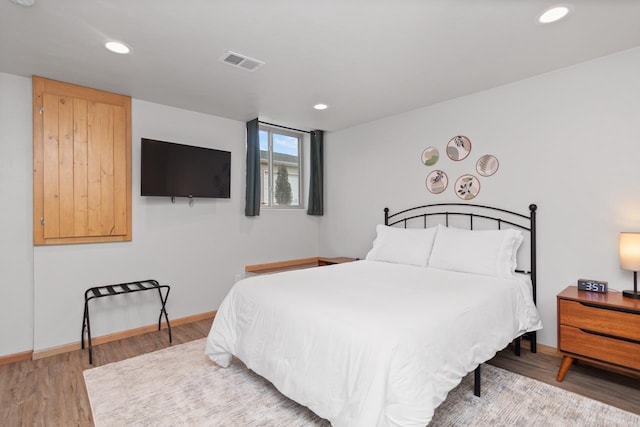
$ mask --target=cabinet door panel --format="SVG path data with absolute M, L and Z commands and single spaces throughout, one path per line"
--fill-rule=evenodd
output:
M 102 211 L 101 204 L 101 191 L 102 185 L 101 162 L 101 152 L 100 139 L 97 135 L 102 125 L 102 121 L 100 117 L 101 112 L 99 106 L 92 102 L 88 106 L 88 236 L 99 236 L 101 232 L 101 215 Z
M 88 129 L 87 118 L 88 110 L 87 101 L 82 99 L 74 99 L 74 155 L 73 159 L 74 163 L 74 182 L 73 186 L 74 202 L 74 236 L 78 237 L 88 235 L 88 135 L 87 137 Z
M 127 191 L 126 170 L 131 169 L 127 161 L 126 148 L 126 118 L 124 109 L 116 106 L 114 108 L 114 136 L 113 159 L 113 200 L 114 230 L 112 234 L 117 235 L 125 235 L 127 230 Z
M 45 79 L 34 76 L 34 244 L 80 243 L 131 240 L 131 98 Z
M 74 162 L 73 158 L 74 152 L 73 133 L 74 120 L 73 99 L 65 97 L 58 97 L 58 135 L 59 145 L 58 160 L 59 164 L 58 168 L 59 178 L 58 184 L 59 202 L 59 233 L 60 237 L 74 237 Z
M 58 108 L 58 96 L 45 94 L 43 105 L 45 113 L 43 119 L 44 124 L 43 127 L 44 139 L 43 152 L 44 160 L 43 169 L 44 211 L 43 216 L 44 220 L 44 238 L 55 238 L 60 237 L 59 224 L 59 173 L 58 169 L 59 163 L 59 151 Z

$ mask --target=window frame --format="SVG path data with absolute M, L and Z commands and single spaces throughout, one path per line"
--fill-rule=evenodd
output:
M 305 208 L 304 200 L 303 149 L 304 137 L 303 133 L 278 128 L 278 127 L 260 124 L 257 130 L 267 132 L 268 136 L 267 159 L 267 175 L 269 179 L 267 186 L 269 193 L 267 199 L 269 203 L 263 204 L 264 196 L 263 191 L 265 182 L 261 182 L 260 191 L 260 203 L 261 209 L 273 209 L 277 210 L 286 209 L 292 209 L 297 210 Z M 296 138 L 298 142 L 298 205 L 281 205 L 275 204 L 275 182 L 273 168 L 273 134 L 277 134 L 290 137 Z M 259 160 L 262 162 L 262 158 Z

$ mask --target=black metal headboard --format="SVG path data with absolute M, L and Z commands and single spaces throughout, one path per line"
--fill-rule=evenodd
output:
M 432 217 L 439 219 L 444 218 L 445 225 L 449 227 L 449 218 L 454 217 L 469 217 L 469 229 L 474 230 L 474 219 L 488 220 L 497 224 L 497 228 L 501 229 L 503 224 L 529 232 L 530 252 L 530 271 L 516 270 L 517 272 L 530 274 L 533 300 L 536 304 L 537 267 L 536 258 L 536 217 L 537 205 L 533 204 L 529 205 L 529 215 L 522 214 L 504 209 L 483 205 L 460 203 L 437 203 L 410 208 L 390 215 L 389 208 L 384 208 L 385 225 L 390 226 L 401 224 L 406 228 L 409 221 L 422 218 L 423 227 L 427 229 L 427 218 Z M 524 334 L 531 340 L 531 352 L 536 353 L 537 343 L 537 335 L 535 331 Z M 520 356 L 520 338 L 516 338 L 515 343 L 515 349 L 516 355 Z M 476 371 L 477 379 L 479 371 Z
M 499 208 L 483 205 L 460 203 L 438 203 L 409 208 L 393 214 L 389 214 L 389 208 L 384 208 L 385 225 L 390 226 L 401 224 L 406 228 L 408 221 L 423 218 L 423 228 L 427 228 L 427 217 L 444 217 L 445 226 L 449 226 L 449 218 L 454 217 L 465 216 L 469 218 L 469 229 L 474 229 L 474 219 L 480 219 L 494 221 L 498 229 L 502 228 L 503 224 L 529 232 L 530 252 L 530 271 L 519 269 L 517 272 L 530 274 L 533 291 L 533 299 L 536 303 L 536 281 L 537 277 L 536 250 L 536 217 L 537 205 L 533 204 L 529 205 L 529 215 L 519 213 Z M 498 216 L 502 214 L 506 217 Z

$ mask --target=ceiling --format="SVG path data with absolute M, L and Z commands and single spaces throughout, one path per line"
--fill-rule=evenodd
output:
M 37 0 L 35 5 L 26 9 L 7 0 L 0 0 L 0 72 L 27 76 L 36 75 L 118 93 L 144 100 L 242 121 L 255 118 L 293 127 L 334 131 L 505 84 L 640 45 L 640 0 L 573 0 L 568 18 L 549 25 L 537 24 L 537 15 L 556 2 L 543 0 L 149 0 Z M 219 60 L 229 50 L 266 62 L 254 73 L 230 66 Z M 132 48 L 129 55 L 112 54 L 102 46 L 108 40 L 120 40 Z M 330 105 L 328 110 L 316 111 L 312 106 L 320 102 Z

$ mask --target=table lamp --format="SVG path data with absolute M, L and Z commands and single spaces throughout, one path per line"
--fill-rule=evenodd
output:
M 637 288 L 637 272 L 640 271 L 640 232 L 622 232 L 620 235 L 619 244 L 620 266 L 623 269 L 633 271 L 634 277 L 634 290 L 623 290 L 623 296 L 636 299 L 640 299 L 640 294 Z

